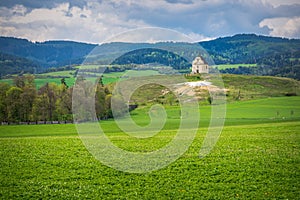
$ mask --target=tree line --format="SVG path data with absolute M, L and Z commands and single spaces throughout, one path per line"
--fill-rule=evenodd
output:
M 296 64 L 298 65 L 290 66 L 278 66 L 276 67 L 268 65 L 259 65 L 255 67 L 246 67 L 240 66 L 237 68 L 228 68 L 220 70 L 221 73 L 236 74 L 252 74 L 266 76 L 275 76 L 291 78 L 298 80 L 300 80 L 300 64 Z
M 12 86 L 7 83 L 0 83 L 0 122 L 12 123 L 29 122 L 42 122 L 65 121 L 73 121 L 72 106 L 72 94 L 74 88 L 67 85 L 64 79 L 61 79 L 61 84 L 48 83 L 37 89 L 35 83 L 35 79 L 33 75 L 28 75 L 24 76 L 18 76 L 14 78 Z M 113 117 L 111 109 L 111 103 L 112 93 L 109 87 L 103 85 L 101 77 L 95 87 L 95 105 L 96 115 L 98 119 L 104 119 Z M 90 102 L 83 102 L 81 104 L 84 110 L 84 105 Z M 122 106 L 122 113 L 126 107 L 122 101 L 123 108 Z M 82 102 L 86 100 L 85 98 L 82 98 Z M 83 78 L 81 81 L 86 82 Z

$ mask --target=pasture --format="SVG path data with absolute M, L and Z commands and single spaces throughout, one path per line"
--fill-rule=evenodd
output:
M 46 84 L 47 83 L 52 83 L 61 84 L 61 80 L 63 76 L 65 79 L 66 84 L 71 87 L 75 84 L 76 79 L 74 76 L 76 70 L 68 70 L 66 71 L 49 72 L 47 73 L 37 74 L 35 80 L 36 87 L 39 88 Z M 102 73 L 104 74 L 98 73 L 86 73 L 93 75 L 87 79 L 94 81 L 102 75 L 103 75 L 103 82 L 104 84 L 108 84 L 113 83 L 117 81 L 124 75 L 123 79 L 124 78 L 129 77 L 146 76 L 159 75 L 159 72 L 154 70 L 139 70 L 141 71 L 133 70 L 127 70 L 124 72 L 118 72 Z M 5 79 L 0 79 L 0 82 L 5 82 L 11 85 L 13 85 L 13 80 L 12 78 L 9 78 Z M 83 69 L 87 69 L 91 68 L 96 66 L 94 66 L 87 65 L 82 67 Z
M 221 65 L 216 65 L 212 67 L 219 69 L 217 70 L 222 70 L 230 68 L 237 68 L 241 66 L 244 67 L 255 67 L 258 65 L 256 64 L 219 64 Z
M 300 112 L 299 97 L 280 97 L 230 103 L 227 106 L 226 124 L 216 146 L 207 157 L 201 159 L 197 156 L 206 133 L 210 115 L 210 106 L 200 106 L 201 119 L 200 126 L 195 139 L 187 152 L 176 161 L 163 169 L 145 174 L 133 174 L 121 172 L 108 167 L 96 160 L 86 149 L 79 137 L 73 124 L 55 125 L 38 125 L 0 126 L 0 154 L 1 158 L 0 187 L 0 198 L 5 199 L 82 199 L 86 198 L 95 199 L 254 199 L 297 199 L 300 195 L 300 178 L 299 174 L 300 166 Z M 177 106 L 167 106 L 168 119 L 165 127 L 156 137 L 145 139 L 134 139 L 121 132 L 113 120 L 101 121 L 100 124 L 111 141 L 120 148 L 141 152 L 154 150 L 169 142 L 173 137 L 180 119 Z M 139 124 L 146 124 L 150 121 L 147 114 L 149 106 L 140 107 L 132 112 L 132 119 Z

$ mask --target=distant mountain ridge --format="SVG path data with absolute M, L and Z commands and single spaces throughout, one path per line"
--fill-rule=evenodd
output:
M 40 64 L 45 67 L 52 66 L 60 66 L 70 64 L 77 64 L 81 63 L 83 58 L 97 45 L 93 44 L 89 44 L 76 42 L 72 41 L 52 41 L 38 42 L 34 43 L 24 39 L 15 38 L 11 37 L 0 37 L 0 52 L 21 57 L 26 58 Z
M 273 37 L 264 36 L 260 36 L 253 34 L 238 34 L 231 37 L 225 37 L 217 39 L 198 43 L 211 55 L 214 60 L 215 64 L 233 64 L 246 63 L 251 64 L 256 63 L 260 64 L 263 63 L 264 58 L 275 56 L 282 56 L 282 55 L 295 58 L 300 58 L 300 39 L 292 39 Z
M 185 43 L 168 42 L 150 43 L 124 43 L 120 42 L 108 43 L 100 45 L 69 41 L 57 41 L 33 42 L 23 39 L 8 37 L 0 37 L 0 48 L 1 58 L 0 63 L 1 75 L 14 73 L 17 71 L 22 71 L 22 63 L 24 60 L 24 66 L 27 66 L 25 71 L 31 71 L 34 69 L 38 71 L 51 67 L 58 67 L 75 64 L 80 64 L 86 59 L 86 55 L 101 56 L 106 63 L 112 63 L 118 57 L 123 56 L 117 64 L 129 64 L 124 55 L 129 52 L 134 51 L 140 60 L 146 58 L 140 56 L 145 49 L 149 48 L 165 50 L 173 52 L 185 58 L 195 56 L 191 50 L 196 44 L 200 44 L 208 53 L 215 64 L 257 64 L 264 69 L 268 69 L 261 75 L 266 75 L 270 74 L 274 75 L 291 77 L 300 79 L 300 39 L 289 39 L 264 36 L 260 36 L 253 34 L 239 34 L 234 36 L 218 38 L 214 40 L 201 42 L 193 44 Z M 222 72 L 227 73 L 251 73 L 255 74 L 259 73 L 260 69 L 250 70 L 243 70 L 241 67 L 238 72 L 232 70 Z M 137 60 L 131 53 L 131 60 Z M 192 55 L 185 55 L 186 52 L 192 52 Z M 139 60 L 139 63 L 143 63 L 148 62 Z M 168 56 L 161 55 L 160 59 Z M 33 67 L 27 65 L 32 62 Z M 154 59 L 148 59 L 150 62 Z M 141 48 L 141 52 L 137 51 Z M 14 62 L 18 59 L 18 63 Z M 284 68 L 284 72 L 278 72 L 283 70 Z

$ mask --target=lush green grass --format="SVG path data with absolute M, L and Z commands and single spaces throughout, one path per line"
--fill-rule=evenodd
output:
M 45 199 L 49 198 L 60 199 L 81 199 L 85 198 L 100 199 L 236 199 L 297 199 L 300 195 L 300 125 L 299 121 L 300 117 L 299 97 L 282 97 L 234 103 L 228 104 L 227 123 L 214 149 L 207 157 L 200 159 L 198 154 L 207 129 L 204 125 L 199 129 L 195 139 L 188 151 L 179 159 L 167 167 L 160 170 L 144 174 L 133 174 L 117 171 L 102 164 L 91 156 L 79 138 L 73 124 L 62 125 L 0 126 L 0 154 L 1 158 L 0 167 L 0 199 Z M 178 107 L 166 107 L 169 114 L 169 125 L 157 136 L 147 139 L 133 139 L 121 132 L 112 120 L 102 121 L 101 125 L 113 143 L 121 148 L 136 151 L 147 151 L 159 148 L 170 141 L 176 132 L 176 126 L 171 125 L 179 122 Z M 148 107 L 142 107 L 132 112 L 132 117 L 139 123 L 146 123 L 150 121 L 146 114 Z M 201 121 L 208 122 L 210 111 L 210 106 L 201 106 Z M 295 111 L 291 117 L 291 110 Z
M 72 71 L 68 70 L 70 71 L 64 71 L 52 72 L 40 74 L 37 76 L 41 77 L 45 77 L 43 78 L 36 78 L 35 81 L 37 88 L 39 88 L 47 83 L 48 83 L 52 82 L 57 84 L 61 84 L 61 77 L 67 77 L 69 78 L 65 78 L 65 80 L 68 86 L 73 86 L 75 83 L 76 78 L 73 77 L 75 71 L 76 70 Z M 103 75 L 103 83 L 106 84 L 117 82 L 123 75 L 127 77 L 136 77 L 145 76 L 158 75 L 159 73 L 158 71 L 150 70 L 143 70 L 139 71 L 133 70 L 128 70 L 125 72 L 116 72 L 100 74 L 95 74 L 100 76 Z M 5 82 L 11 85 L 13 84 L 13 79 L 2 79 L 0 82 Z M 88 65 L 83 67 L 88 69 L 94 67 L 92 66 L 88 66 Z M 91 80 L 96 80 L 97 77 L 93 78 L 92 76 Z M 94 74 L 96 73 L 91 73 Z
M 221 65 L 215 65 L 214 67 L 218 69 L 219 70 L 223 70 L 229 68 L 237 68 L 241 66 L 246 67 L 254 67 L 258 65 L 256 64 L 223 64 Z
M 124 72 L 120 72 L 104 73 L 103 76 L 103 82 L 104 84 L 108 84 L 116 82 L 122 77 L 124 79 L 128 78 L 129 77 L 139 77 L 146 76 L 159 75 L 159 73 L 158 71 L 150 70 L 143 70 L 139 71 L 133 70 L 128 70 Z
M 227 107 L 225 125 L 243 125 L 265 123 L 283 122 L 299 120 L 300 122 L 300 96 L 294 97 L 281 97 L 267 98 L 248 101 L 238 101 L 229 103 L 225 106 Z M 168 114 L 168 123 L 166 127 L 172 128 L 173 126 L 177 127 L 180 120 L 179 109 L 181 109 L 177 106 L 166 106 L 166 110 Z M 139 124 L 144 124 L 150 120 L 148 113 L 150 106 L 146 106 L 137 109 L 131 112 L 133 119 Z M 201 127 L 207 127 L 210 121 L 211 113 L 211 106 L 207 105 L 201 105 L 200 108 L 200 123 Z M 218 107 L 217 104 L 213 106 Z
M 299 149 L 300 137 L 298 133 L 300 126 L 297 122 L 275 124 L 225 127 L 216 147 L 206 158 L 201 159 L 197 156 L 206 129 L 200 129 L 196 138 L 189 151 L 184 154 L 181 158 L 164 169 L 146 174 L 131 174 L 117 171 L 103 165 L 92 157 L 87 151 L 80 140 L 76 135 L 70 136 L 56 136 L 20 137 L 1 138 L 1 184 L 0 193 L 2 198 L 55 198 L 59 199 L 80 198 L 94 198 L 109 199 L 113 198 L 146 199 L 174 199 L 191 198 L 204 199 L 211 198 L 216 199 L 239 198 L 262 199 L 295 199 L 300 195 L 299 190 L 300 185 L 299 180 Z M 123 135 L 118 135 L 117 139 L 113 140 L 118 146 L 128 148 L 130 144 Z M 143 143 L 139 150 L 148 149 L 151 143 Z M 165 137 L 170 137 L 166 131 Z
M 37 78 L 36 80 L 35 78 L 35 83 L 37 88 L 39 88 L 43 86 L 47 83 L 55 83 L 59 85 L 61 84 L 61 79 L 63 78 Z M 75 82 L 75 78 L 71 77 L 72 78 L 65 78 L 65 81 L 68 86 L 73 86 Z
M 63 78 L 48 78 L 44 77 L 46 78 L 36 78 L 35 80 L 35 84 L 37 88 L 39 88 L 43 86 L 47 83 L 55 83 L 59 85 L 60 83 L 61 85 L 61 79 Z M 73 86 L 75 82 L 75 78 L 71 77 L 72 78 L 65 78 L 65 80 L 68 86 Z M 11 79 L 4 79 L 0 80 L 0 82 L 5 82 L 11 85 L 13 85 L 13 80 Z
M 47 76 L 45 77 L 50 76 L 65 76 L 72 77 L 74 74 L 76 70 L 68 70 L 64 71 L 61 71 L 51 72 L 40 74 L 42 76 Z

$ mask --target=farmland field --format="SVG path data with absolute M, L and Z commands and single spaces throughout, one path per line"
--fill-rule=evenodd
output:
M 47 83 L 52 83 L 61 84 L 61 81 L 62 77 L 65 77 L 65 81 L 68 86 L 73 86 L 75 83 L 76 79 L 74 76 L 75 70 L 69 70 L 67 71 L 61 71 L 38 74 L 38 78 L 35 78 L 35 83 L 37 88 L 39 88 Z M 133 70 L 128 70 L 125 72 L 114 72 L 101 74 L 97 73 L 91 73 L 96 76 L 98 77 L 91 77 L 88 79 L 95 80 L 102 75 L 103 75 L 103 83 L 106 84 L 113 83 L 117 81 L 121 76 L 125 74 L 129 75 L 131 76 L 129 77 L 158 75 L 159 73 L 158 71 L 150 70 L 143 70 L 139 71 Z M 11 85 L 13 85 L 13 79 L 9 78 L 10 79 L 1 79 L 0 82 L 5 82 Z M 88 65 L 83 67 L 84 69 L 94 67 L 92 66 L 88 66 Z
M 255 67 L 258 65 L 256 64 L 221 64 L 219 65 L 218 65 L 213 66 L 219 70 L 222 70 L 230 68 L 237 68 L 241 66 L 246 67 Z
M 210 112 L 210 106 L 200 106 L 201 118 L 201 123 L 195 139 L 187 152 L 179 159 L 167 167 L 160 170 L 144 174 L 133 174 L 121 172 L 105 166 L 95 159 L 86 149 L 79 137 L 73 124 L 59 125 L 38 125 L 0 126 L 0 154 L 1 158 L 0 185 L 0 199 L 81 199 L 85 198 L 100 199 L 233 199 L 297 199 L 300 195 L 300 110 L 300 97 L 280 97 L 230 103 L 227 108 L 226 124 L 216 146 L 207 157 L 200 159 L 198 154 L 207 129 Z M 180 119 L 178 115 L 178 107 L 170 105 L 167 109 L 170 124 L 156 136 L 148 139 L 135 140 L 120 131 L 113 120 L 101 121 L 101 125 L 112 142 L 121 148 L 136 151 L 147 151 L 158 148 L 172 139 L 177 128 L 171 124 L 177 124 Z M 149 119 L 145 114 L 149 107 L 145 106 L 139 108 L 132 113 L 133 119 L 138 123 L 148 123 Z
M 51 78 L 45 76 L 45 78 L 35 78 L 35 84 L 37 88 L 39 88 L 46 84 L 47 83 L 55 83 L 59 85 L 60 83 L 61 85 L 61 80 L 62 78 L 55 77 L 51 77 Z M 70 76 L 69 78 L 65 78 L 65 81 L 68 86 L 70 86 L 74 85 L 75 81 L 75 78 Z M 0 82 L 4 82 L 9 84 L 12 85 L 13 85 L 13 79 L 1 79 Z

